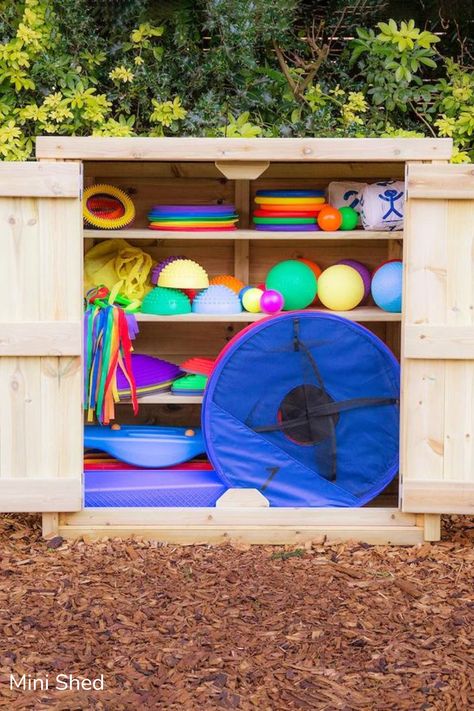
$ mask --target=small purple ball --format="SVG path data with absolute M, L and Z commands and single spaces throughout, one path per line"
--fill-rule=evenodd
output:
M 275 290 L 270 289 L 264 291 L 260 300 L 260 305 L 262 312 L 269 314 L 273 314 L 281 311 L 284 305 L 284 297 L 280 292 Z
M 345 265 L 351 267 L 357 271 L 360 275 L 363 281 L 364 287 L 364 295 L 361 303 L 365 303 L 371 292 L 371 274 L 369 270 L 365 265 L 358 261 L 350 259 L 345 259 L 340 261 L 336 264 Z

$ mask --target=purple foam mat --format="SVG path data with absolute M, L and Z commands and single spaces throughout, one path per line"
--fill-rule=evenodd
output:
M 217 501 L 227 488 L 214 470 L 186 470 L 147 469 L 143 470 L 88 470 L 84 471 L 85 493 L 85 508 L 114 507 L 214 507 Z

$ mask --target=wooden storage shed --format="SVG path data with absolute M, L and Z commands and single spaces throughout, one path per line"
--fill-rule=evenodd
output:
M 330 539 L 353 538 L 373 543 L 411 544 L 440 538 L 440 513 L 474 514 L 474 168 L 470 165 L 448 165 L 452 147 L 449 139 L 316 139 L 80 138 L 45 137 L 37 140 L 37 163 L 0 163 L 1 277 L 0 331 L 0 512 L 43 512 L 44 535 L 59 534 L 66 537 L 134 534 L 172 542 L 215 542 L 233 538 L 255 543 L 299 543 L 325 535 Z M 403 313 L 393 314 L 368 305 L 342 314 L 365 325 L 387 343 L 402 363 L 400 475 L 371 505 L 361 508 L 273 508 L 254 490 L 229 490 L 214 508 L 83 509 L 83 431 L 82 380 L 83 252 L 97 241 L 118 236 L 140 245 L 157 258 L 184 252 L 213 273 L 232 273 L 247 283 L 258 283 L 277 260 L 302 256 L 316 260 L 324 267 L 344 257 L 353 257 L 374 267 L 385 259 L 403 257 L 405 266 Z M 404 232 L 268 233 L 250 229 L 251 208 L 256 189 L 325 187 L 330 180 L 349 178 L 369 182 L 386 178 L 406 179 L 406 204 Z M 180 362 L 190 355 L 215 356 L 235 333 L 263 314 L 241 313 L 231 317 L 223 315 L 139 316 L 139 350 Z M 236 233 L 151 232 L 147 228 L 146 211 L 159 196 L 159 202 L 235 202 L 241 217 Z M 129 191 L 137 207 L 137 219 L 131 228 L 117 232 L 83 229 L 81 198 L 83 187 L 98 182 L 112 183 Z M 199 397 L 161 394 L 147 399 L 139 415 L 149 423 L 199 424 Z M 119 421 L 130 422 L 130 407 L 119 405 Z

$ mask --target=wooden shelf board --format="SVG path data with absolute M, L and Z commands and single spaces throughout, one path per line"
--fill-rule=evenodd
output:
M 159 393 L 139 398 L 139 405 L 152 404 L 201 404 L 203 399 L 203 395 L 175 395 L 169 392 L 164 393 Z M 120 404 L 130 405 L 130 401 L 121 401 Z
M 132 229 L 110 230 L 84 229 L 84 238 L 103 239 L 112 238 L 162 240 L 220 240 L 232 241 L 243 240 L 271 240 L 275 241 L 296 240 L 324 241 L 333 240 L 374 240 L 403 239 L 403 231 L 390 232 L 382 231 L 368 231 L 362 230 L 327 232 L 320 231 L 310 232 L 298 232 L 293 231 L 283 232 L 261 231 L 253 229 L 240 229 L 233 231 L 200 232 L 172 231 L 161 231 L 144 228 L 130 228 Z
M 256 313 L 243 312 L 234 314 L 199 314 L 193 313 L 167 316 L 138 313 L 135 314 L 137 321 L 142 322 L 223 322 L 227 323 L 246 322 L 253 322 L 267 317 L 267 315 L 262 313 Z M 358 307 L 350 311 L 329 311 L 325 309 L 305 309 L 305 312 L 321 312 L 341 316 L 349 320 L 357 322 L 394 322 L 401 321 L 401 313 L 396 313 L 386 312 L 376 307 Z

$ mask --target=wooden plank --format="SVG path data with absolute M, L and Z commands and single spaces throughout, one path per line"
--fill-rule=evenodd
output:
M 139 397 L 139 405 L 158 404 L 170 404 L 175 405 L 182 404 L 197 405 L 202 404 L 203 396 L 191 395 L 176 395 L 170 392 L 165 393 L 160 393 L 143 397 Z M 122 401 L 116 405 L 130 405 L 131 401 Z
M 411 480 L 403 482 L 403 511 L 408 512 L 423 511 L 427 513 L 439 514 L 448 511 L 454 514 L 474 514 L 474 481 L 456 481 L 433 479 L 425 480 Z
M 374 182 L 385 179 L 404 179 L 404 163 L 396 162 L 373 163 L 367 162 L 330 162 L 306 163 L 288 162 L 284 163 L 272 161 L 264 175 L 264 180 L 279 180 L 279 185 L 274 187 L 291 187 L 295 181 L 306 180 L 306 185 L 325 186 L 329 181 L 342 179 L 359 180 L 366 182 Z M 84 164 L 86 179 L 93 176 L 93 182 L 112 182 L 117 178 L 139 179 L 148 178 L 221 178 L 221 173 L 217 169 L 214 162 L 201 162 L 197 163 L 178 161 L 131 162 L 117 161 L 89 161 Z M 260 180 L 254 181 L 258 187 Z
M 126 228 L 128 229 L 112 230 L 84 229 L 84 239 L 114 239 L 119 238 L 129 240 L 133 239 L 148 240 L 168 240 L 175 241 L 179 240 L 206 241 L 210 240 L 237 241 L 255 240 L 270 241 L 282 241 L 286 242 L 301 241 L 322 242 L 333 240 L 344 242 L 348 240 L 367 241 L 376 240 L 387 241 L 393 239 L 393 233 L 374 231 L 359 230 L 339 232 L 297 232 L 291 231 L 278 233 L 245 228 L 232 231 L 220 231 L 205 233 L 181 232 L 152 230 L 147 228 Z M 403 240 L 403 231 L 397 234 L 397 239 Z
M 404 353 L 407 329 L 412 326 L 438 324 L 445 319 L 446 309 L 447 251 L 445 235 L 446 225 L 446 206 L 440 203 L 410 200 L 405 204 L 404 280 L 402 335 Z M 443 478 L 444 464 L 444 447 L 445 369 L 443 363 L 435 360 L 408 360 L 404 357 L 402 369 L 401 435 L 400 470 L 402 477 L 402 496 L 406 481 L 427 478 Z M 407 173 L 414 167 L 410 166 Z
M 437 165 L 421 164 L 410 166 L 406 188 L 409 199 L 421 198 L 432 200 L 474 200 L 474 169 L 471 164 L 451 165 Z
M 29 476 L 0 479 L 0 510 L 11 512 L 55 512 L 60 511 L 64 512 L 80 510 L 82 505 L 82 483 L 80 478 L 72 479 L 60 479 L 42 478 L 34 479 Z
M 195 313 L 165 316 L 140 313 L 136 314 L 137 321 L 153 323 L 166 322 L 223 322 L 227 323 L 234 322 L 253 322 L 267 317 L 267 315 L 262 313 L 254 313 L 242 312 L 235 314 L 203 314 Z M 386 321 L 395 322 L 401 320 L 401 313 L 396 313 L 386 312 L 376 307 L 358 307 L 350 311 L 329 311 L 325 309 L 305 309 L 306 313 L 310 311 L 335 314 L 356 322 Z
M 235 180 L 235 190 L 234 201 L 236 206 L 236 210 L 240 217 L 239 224 L 243 229 L 238 231 L 247 234 L 252 231 L 248 229 L 250 222 L 250 185 L 249 180 Z M 234 276 L 242 280 L 245 284 L 249 284 L 249 260 L 250 252 L 248 239 L 243 239 L 239 236 L 238 240 L 234 242 Z
M 332 543 L 351 541 L 364 542 L 373 545 L 390 545 L 405 546 L 421 544 L 423 540 L 423 528 L 414 526 L 404 527 L 393 527 L 333 526 L 320 528 L 316 527 L 287 527 L 283 526 L 251 527 L 215 527 L 211 528 L 174 526 L 163 527 L 153 526 L 148 527 L 139 524 L 132 526 L 99 526 L 91 528 L 79 526 L 68 526 L 60 525 L 58 532 L 63 538 L 71 540 L 82 538 L 90 542 L 105 537 L 131 538 L 135 537 L 178 545 L 206 545 L 233 542 L 237 543 L 263 545 L 299 545 L 313 541 L 319 542 L 326 541 Z
M 48 321 L 28 322 L 23 322 L 0 323 L 0 356 L 7 356 L 22 355 L 26 356 L 67 355 L 82 355 L 81 322 L 57 321 Z
M 364 161 L 374 162 L 416 160 L 449 159 L 452 153 L 452 139 L 410 138 L 269 138 L 251 139 L 174 137 L 158 138 L 71 137 L 43 136 L 36 139 L 36 157 L 42 159 L 49 158 L 90 160 L 171 161 L 254 161 L 265 160 L 290 162 L 307 161 Z
M 60 198 L 79 198 L 81 189 L 81 167 L 72 163 L 42 163 L 0 162 L 0 197 L 37 197 Z
M 314 526 L 321 527 L 333 526 L 344 527 L 363 526 L 403 527 L 416 525 L 416 516 L 411 513 L 403 513 L 394 507 L 334 508 L 316 508 L 270 507 L 261 505 L 250 507 L 190 507 L 136 508 L 132 507 L 120 508 L 87 508 L 62 518 L 64 524 L 77 526 L 132 526 L 136 525 L 153 526 L 171 526 L 180 524 L 184 526 L 203 526 L 207 527 L 218 526 L 300 526 L 305 527 Z
M 437 359 L 454 359 L 458 360 L 469 359 L 474 359 L 474 326 L 444 326 L 426 325 L 418 326 L 408 324 L 405 328 L 404 353 L 406 358 Z

